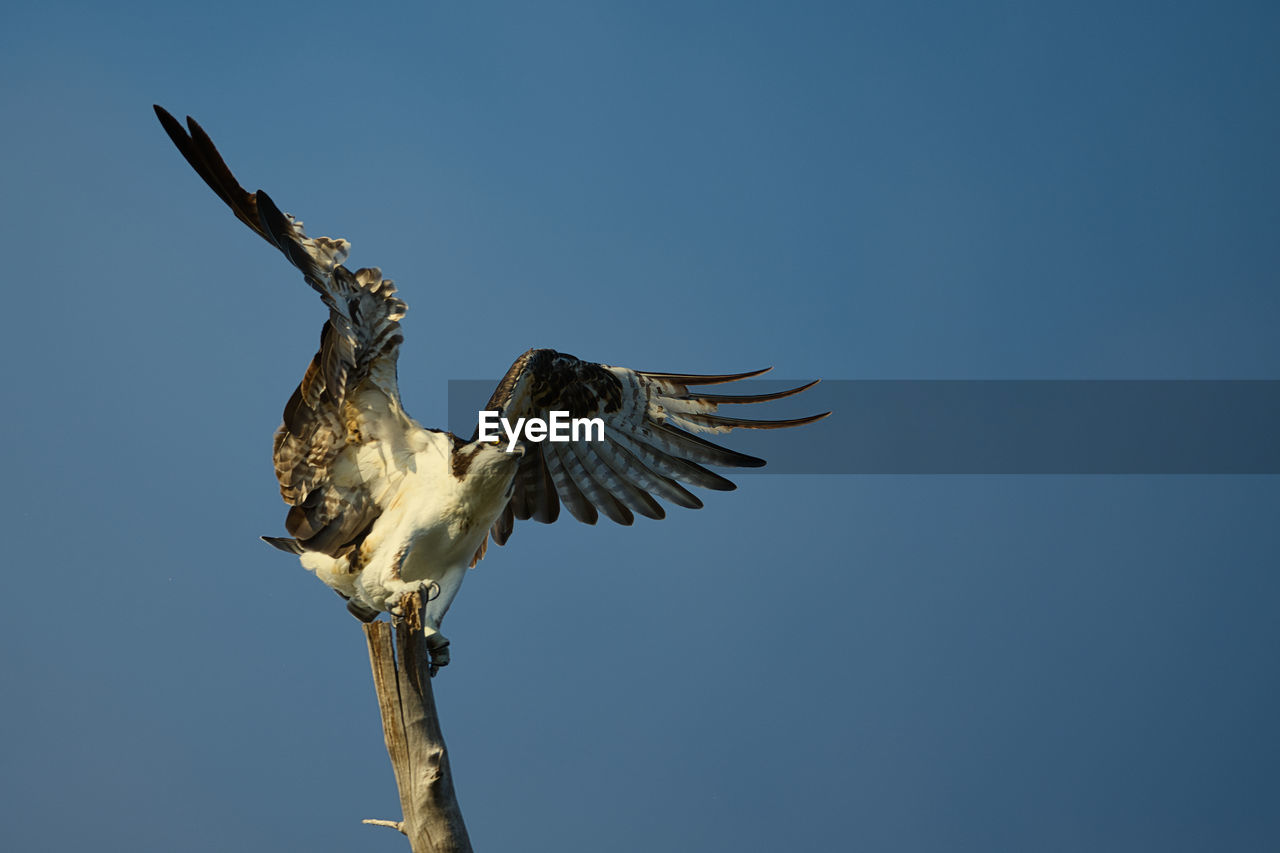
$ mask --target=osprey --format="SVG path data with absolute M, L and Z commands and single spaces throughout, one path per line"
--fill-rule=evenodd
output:
M 262 537 L 269 544 L 300 557 L 302 565 L 345 598 L 352 613 L 367 622 L 383 611 L 402 616 L 409 594 L 423 592 L 423 625 L 434 668 L 448 663 L 448 642 L 438 629 L 466 574 L 485 554 L 488 538 L 505 545 L 517 519 L 554 523 L 563 504 L 578 521 L 594 525 L 600 512 L 618 524 L 631 525 L 635 513 L 658 520 L 666 514 L 654 496 L 683 507 L 700 508 L 703 503 L 681 484 L 731 491 L 735 484 L 702 466 L 760 467 L 765 461 L 715 445 L 692 432 L 723 433 L 736 428 L 771 429 L 808 424 L 830 413 L 788 420 L 748 420 L 719 415 L 719 405 L 764 402 L 800 393 L 817 382 L 776 393 L 732 396 L 690 392 L 689 388 L 737 381 L 766 372 L 708 375 L 645 372 L 584 361 L 549 349 L 531 349 L 515 360 L 486 407 L 510 424 L 558 413 L 604 421 L 603 441 L 580 435 L 566 441 L 465 440 L 447 431 L 424 428 L 403 410 L 397 385 L 397 360 L 406 305 L 377 268 L 347 269 L 348 241 L 305 235 L 302 222 L 282 212 L 263 190 L 251 194 L 241 187 L 200 125 L 189 117 L 185 128 L 163 108 L 154 106 L 160 122 L 183 156 L 240 221 L 285 254 L 329 309 L 319 348 L 286 406 L 274 440 L 274 465 L 283 499 L 290 507 L 284 523 L 290 537 Z

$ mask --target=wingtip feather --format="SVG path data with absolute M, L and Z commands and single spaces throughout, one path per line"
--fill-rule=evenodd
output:
M 672 382 L 687 386 L 707 385 L 728 383 L 759 376 L 772 370 L 772 365 L 761 369 L 734 374 L 719 374 L 709 375 L 668 373 L 641 371 L 634 372 L 651 379 Z
M 701 394 L 691 395 L 692 399 L 702 402 L 717 404 L 745 404 L 765 402 L 786 398 L 803 392 L 813 387 L 822 380 L 816 379 L 797 387 L 776 392 L 751 395 L 723 395 Z

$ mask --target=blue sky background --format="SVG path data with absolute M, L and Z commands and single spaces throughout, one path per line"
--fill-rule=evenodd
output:
M 323 308 L 286 263 L 233 219 L 175 152 L 150 112 L 153 101 L 202 121 L 248 188 L 262 186 L 317 233 L 350 238 L 355 265 L 381 265 L 410 304 L 400 377 L 407 408 L 426 424 L 444 423 L 447 379 L 496 377 L 530 345 L 638 368 L 718 372 L 774 364 L 780 377 L 852 379 L 1279 379 L 1280 13 L 1265 3 L 481 3 L 400 4 L 368 12 L 346 4 L 49 3 L 7 9 L 0 41 L 0 227 L 8 250 L 2 523 L 9 582 L 0 635 L 8 683 L 0 710 L 0 837 L 6 850 L 404 851 L 402 838 L 358 820 L 399 816 L 360 630 L 332 593 L 255 537 L 283 529 L 269 446 L 282 407 L 314 350 Z M 446 623 L 455 662 L 435 684 L 463 809 L 477 850 L 1274 850 L 1280 841 L 1279 483 L 1275 477 L 760 476 L 657 524 L 524 526 L 470 576 Z

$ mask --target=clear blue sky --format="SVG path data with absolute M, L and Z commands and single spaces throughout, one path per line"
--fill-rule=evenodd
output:
M 172 148 L 150 112 L 153 101 L 203 122 L 249 189 L 262 186 L 317 233 L 350 238 L 355 265 L 380 265 L 410 303 L 400 374 L 406 406 L 426 424 L 444 423 L 447 379 L 496 377 L 530 345 L 638 368 L 718 372 L 774 364 L 782 378 L 1280 378 L 1280 13 L 1265 3 L 420 3 L 367 11 L 350 4 L 47 3 L 8 9 L 0 39 L 0 223 L 8 259 L 2 512 L 8 584 L 0 637 L 9 681 L 1 707 L 0 845 L 10 850 L 402 851 L 402 839 L 358 820 L 399 815 L 360 633 L 333 593 L 255 537 L 283 530 L 269 447 L 282 406 L 312 354 L 323 309 L 291 268 L 226 212 Z M 1274 851 L 1280 843 L 1279 482 L 1275 477 L 758 477 L 657 524 L 526 526 L 471 574 L 445 624 L 455 655 L 436 687 L 464 813 L 478 850 Z

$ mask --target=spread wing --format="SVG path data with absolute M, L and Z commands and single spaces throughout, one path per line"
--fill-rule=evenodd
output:
M 760 375 L 764 370 L 728 375 L 695 375 L 642 372 L 588 362 L 546 348 L 528 351 L 514 363 L 494 393 L 487 407 L 512 423 L 522 417 L 548 418 L 551 411 L 566 411 L 574 418 L 601 418 L 606 426 L 604 440 L 528 443 L 517 472 L 510 501 L 490 531 L 499 546 L 508 540 L 516 519 L 534 519 L 549 524 L 557 519 L 561 502 L 578 520 L 593 525 L 601 512 L 618 524 L 631 525 L 635 513 L 658 520 L 666 514 L 656 497 L 686 508 L 700 508 L 703 503 L 682 484 L 726 491 L 736 488 L 732 482 L 702 466 L 761 467 L 764 460 L 738 453 L 698 437 L 694 432 L 724 433 L 736 428 L 771 429 L 799 426 L 824 418 L 828 413 L 790 420 L 766 421 L 734 418 L 718 414 L 719 405 L 761 402 L 797 394 L 817 382 L 770 394 L 731 396 L 691 393 L 688 387 L 721 384 Z
M 192 167 L 243 223 L 282 252 L 329 307 L 329 317 L 323 328 L 319 349 L 287 405 L 274 444 L 275 468 L 283 499 L 291 506 L 285 525 L 295 540 L 267 539 L 284 550 L 312 550 L 338 556 L 356 546 L 376 517 L 398 476 L 393 457 L 402 450 L 406 431 L 417 426 L 401 409 L 396 378 L 397 351 L 402 340 L 399 322 L 407 309 L 394 287 L 375 267 L 352 272 L 342 265 L 350 248 L 346 239 L 308 238 L 300 221 L 280 211 L 263 190 L 250 194 L 240 185 L 203 129 L 189 116 L 185 127 L 158 105 L 155 113 L 171 139 Z

